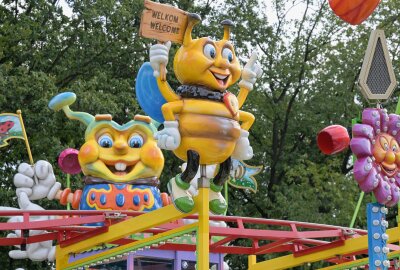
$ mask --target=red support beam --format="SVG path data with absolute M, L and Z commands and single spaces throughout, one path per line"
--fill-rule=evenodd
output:
M 343 227 L 321 224 L 317 224 L 302 222 L 268 219 L 254 218 L 230 216 L 210 216 L 210 220 L 230 222 L 238 224 L 238 228 L 244 228 L 243 224 L 263 224 L 269 226 L 280 226 L 294 228 L 303 228 L 319 230 L 327 229 L 332 230 L 336 229 L 340 230 L 349 229 Z M 33 210 L 29 211 L 13 210 L 11 211 L 0 211 L 0 216 L 8 217 L 13 216 L 18 216 L 29 215 L 30 217 L 35 216 L 73 216 L 71 219 L 79 218 L 79 216 L 86 216 L 113 215 L 111 214 L 120 215 L 124 215 L 130 217 L 138 216 L 143 214 L 142 212 L 122 211 L 110 211 L 88 210 L 49 210 L 39 211 Z M 365 235 L 368 231 L 357 229 L 352 229 L 356 234 Z M 184 219 L 197 219 L 197 215 L 192 215 Z
M 232 236 L 228 236 L 223 239 L 220 240 L 216 242 L 211 244 L 210 246 L 210 250 L 212 248 L 217 248 L 215 247 L 221 246 L 238 238 L 237 236 L 233 235 Z
M 267 250 L 268 251 L 275 248 L 287 243 L 293 240 L 292 238 L 285 238 L 280 240 L 264 245 L 259 247 L 254 250 L 254 254 L 256 255 L 265 254 Z
M 292 239 L 300 238 L 320 238 L 339 237 L 343 235 L 341 230 L 334 229 L 334 230 L 309 231 L 299 232 L 286 231 L 270 230 L 248 229 L 223 228 L 217 227 L 210 227 L 210 235 L 214 235 L 225 236 L 235 235 L 239 238 L 263 239 L 266 240 L 279 240 L 285 238 L 294 238 Z
M 52 240 L 56 240 L 58 235 L 58 233 L 56 232 L 51 232 L 49 233 L 45 233 L 37 235 L 31 236 L 29 236 L 26 240 L 26 244 L 36 243 L 39 242 Z
M 61 247 L 65 247 L 78 242 L 88 239 L 95 236 L 103 233 L 108 232 L 109 228 L 110 227 L 106 226 L 104 227 L 100 227 L 95 230 L 81 234 L 77 236 L 61 241 L 59 243 Z
M 307 248 L 294 253 L 294 257 L 298 257 L 321 251 L 344 245 L 345 241 L 346 240 L 338 240 L 327 244 L 314 247 Z
M 19 238 L 0 238 L 0 246 L 9 246 L 20 245 L 26 243 L 26 239 L 21 237 L 17 237 Z
M 0 223 L 0 230 L 47 230 L 47 229 L 61 226 L 78 225 L 103 222 L 105 221 L 105 215 L 99 216 L 89 216 L 72 218 L 58 219 L 50 220 L 30 221 L 16 222 L 4 223 Z
M 57 238 L 57 232 L 53 232 L 51 233 L 45 233 L 37 235 L 27 237 L 27 238 L 22 237 L 10 238 L 0 238 L 0 246 L 11 246 L 15 245 L 28 244 L 46 241 L 52 240 L 56 240 Z

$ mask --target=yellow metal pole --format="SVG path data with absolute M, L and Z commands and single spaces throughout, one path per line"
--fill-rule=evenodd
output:
M 209 193 L 210 181 L 206 177 L 206 166 L 202 164 L 200 170 L 202 175 L 198 181 L 199 193 L 196 203 L 198 206 L 199 222 L 198 220 L 199 226 L 197 236 L 197 270 L 209 270 Z
M 248 258 L 248 269 L 252 269 L 250 268 L 257 263 L 257 259 L 256 255 L 249 255 Z
M 68 255 L 70 254 L 66 253 L 64 255 L 62 248 L 61 249 L 60 245 L 56 245 L 56 270 L 61 270 L 65 269 L 65 266 L 68 265 Z
M 21 124 L 21 128 L 23 133 L 24 139 L 25 137 L 25 142 L 29 158 L 31 165 L 35 164 L 34 163 L 30 147 L 28 139 L 24 125 L 23 119 L 22 116 L 22 112 L 21 110 L 17 110 L 17 113 Z

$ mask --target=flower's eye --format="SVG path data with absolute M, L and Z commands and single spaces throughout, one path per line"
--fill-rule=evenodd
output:
M 222 52 L 222 57 L 226 59 L 229 59 L 227 60 L 231 63 L 233 60 L 233 51 L 232 53 L 231 49 L 227 48 L 224 48 Z
M 132 148 L 138 148 L 142 147 L 142 146 L 144 142 L 144 141 L 143 137 L 137 134 L 135 134 L 131 136 L 128 142 L 129 146 Z
M 389 149 L 389 143 L 387 139 L 383 136 L 380 136 L 379 141 L 381 146 L 383 150 L 388 151 Z
M 393 145 L 392 147 L 392 151 L 395 152 L 397 152 L 397 145 Z
M 206 57 L 210 59 L 214 59 L 216 56 L 216 50 L 214 46 L 211 44 L 209 43 L 204 46 L 203 52 Z
M 100 136 L 98 140 L 98 143 L 101 147 L 106 148 L 111 148 L 113 145 L 113 141 L 110 135 L 106 134 L 101 136 Z

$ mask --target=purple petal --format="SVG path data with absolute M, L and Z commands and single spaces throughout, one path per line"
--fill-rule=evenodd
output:
M 358 158 L 362 157 L 371 156 L 372 155 L 371 146 L 369 139 L 363 138 L 353 138 L 350 142 L 350 146 L 352 151 L 357 157 Z
M 400 141 L 400 116 L 395 114 L 390 114 L 389 117 L 389 125 L 388 134 L 395 137 L 398 142 Z
M 367 177 L 371 170 L 374 170 L 375 175 L 376 173 L 375 168 L 373 168 L 372 163 L 372 161 L 370 157 L 366 157 L 358 159 L 357 159 L 354 165 L 354 169 L 353 171 L 355 180 L 358 182 L 360 182 L 364 181 L 366 177 Z
M 370 172 L 363 182 L 359 182 L 360 189 L 367 193 L 373 191 L 379 184 L 379 182 L 382 181 L 376 178 L 377 174 L 377 173 L 373 167 Z
M 388 128 L 390 119 L 388 115 L 386 110 L 380 110 L 381 116 L 381 131 L 385 133 L 388 133 Z
M 355 124 L 352 128 L 353 139 L 355 137 L 360 137 L 369 138 L 369 134 L 375 135 L 374 134 L 373 128 L 369 125 L 363 124 Z
M 388 182 L 380 180 L 378 185 L 377 188 L 374 189 L 374 193 L 375 197 L 379 203 L 384 204 L 391 200 L 391 192 L 391 188 Z
M 391 188 L 391 199 L 386 205 L 390 207 L 397 205 L 397 204 L 399 200 L 399 189 L 395 183 L 389 183 L 389 184 Z
M 364 110 L 362 114 L 362 123 L 370 125 L 374 129 L 375 133 L 379 128 L 379 130 L 381 129 L 380 120 L 380 110 L 375 108 L 368 108 Z
M 400 187 L 400 173 L 398 172 L 397 172 L 394 177 L 395 179 L 395 181 L 396 185 Z

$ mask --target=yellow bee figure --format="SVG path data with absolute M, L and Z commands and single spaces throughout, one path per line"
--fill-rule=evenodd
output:
M 233 24 L 230 20 L 223 20 L 224 34 L 221 40 L 215 41 L 208 37 L 193 39 L 191 33 L 194 26 L 201 20 L 197 14 L 190 14 L 182 45 L 177 52 L 174 59 L 174 72 L 181 85 L 175 92 L 160 76 L 160 65 L 168 64 L 168 54 L 171 43 L 153 45 L 150 50 L 150 63 L 157 81 L 158 88 L 167 102 L 162 107 L 162 112 L 164 119 L 164 128 L 155 134 L 159 148 L 172 150 L 176 156 L 188 163 L 186 170 L 170 181 L 168 185 L 175 206 L 183 212 L 190 212 L 194 205 L 191 195 L 187 192 L 190 186 L 190 181 L 195 175 L 200 165 L 220 164 L 218 172 L 214 178 L 210 180 L 210 210 L 217 215 L 225 212 L 227 205 L 220 192 L 224 183 L 228 178 L 231 165 L 231 157 L 241 160 L 248 160 L 254 155 L 248 139 L 248 132 L 255 119 L 252 114 L 240 110 L 256 80 L 262 73 L 260 66 L 256 64 L 257 56 L 254 52 L 246 66 L 242 69 L 235 54 L 233 44 L 229 41 L 230 35 L 230 29 Z M 226 90 L 241 78 L 239 84 L 240 90 L 238 97 Z
M 85 143 L 81 146 L 78 156 L 80 166 L 85 176 L 84 180 L 85 184 L 81 197 L 72 197 L 65 191 L 59 194 L 60 200 L 66 203 L 70 196 L 73 207 L 83 210 L 118 210 L 151 211 L 159 208 L 168 203 L 168 198 L 159 192 L 159 178 L 164 165 L 164 158 L 153 137 L 156 128 L 149 116 L 136 115 L 133 120 L 121 125 L 112 120 L 112 115 L 106 114 L 93 116 L 89 113 L 72 111 L 69 106 L 75 102 L 77 96 L 71 92 L 67 92 L 56 95 L 50 102 L 49 107 L 56 111 L 63 110 L 68 118 L 81 121 L 87 127 L 85 133 Z

